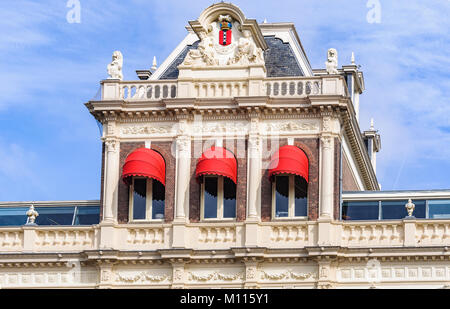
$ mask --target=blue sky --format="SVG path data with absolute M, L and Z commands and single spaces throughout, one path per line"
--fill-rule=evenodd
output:
M 29 1 L 22 0 L 1 0 L 0 5 L 0 201 L 63 200 L 98 199 L 100 190 L 101 146 L 97 124 L 83 104 L 93 98 L 99 89 L 99 81 L 107 77 L 106 67 L 114 50 L 121 50 L 124 56 L 124 79 L 136 79 L 135 69 L 149 69 L 154 55 L 160 64 L 185 36 L 187 21 L 196 19 L 204 8 L 214 3 L 210 1 L 137 0 L 125 1 L 81 0 L 81 23 L 67 23 L 66 16 L 68 11 L 67 0 Z M 384 190 L 403 189 L 450 189 L 450 57 L 448 53 L 450 49 L 450 0 L 413 1 L 399 0 L 381 0 L 381 23 L 367 23 L 367 0 L 322 0 L 280 1 L 249 0 L 233 2 L 241 8 L 248 18 L 254 18 L 261 22 L 266 18 L 270 22 L 294 22 L 313 68 L 324 68 L 327 48 L 334 47 L 339 51 L 339 65 L 349 64 L 352 50 L 365 75 L 366 90 L 361 99 L 361 130 L 368 129 L 371 116 L 382 137 L 382 149 L 378 156 L 378 178 Z

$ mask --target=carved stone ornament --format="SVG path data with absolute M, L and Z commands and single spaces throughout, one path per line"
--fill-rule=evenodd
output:
M 113 152 L 117 151 L 118 145 L 118 141 L 113 139 L 106 139 L 105 141 L 105 145 L 108 152 Z
M 330 48 L 327 53 L 327 62 L 325 63 L 326 67 L 326 70 L 328 74 L 338 74 L 338 69 L 337 71 L 338 65 L 338 57 L 337 50 L 333 48 Z
M 38 212 L 35 210 L 34 205 L 31 205 L 29 209 L 26 213 L 26 214 L 28 218 L 26 225 L 36 225 L 35 222 L 36 217 L 39 216 Z
M 207 31 L 198 31 L 200 42 L 197 49 L 191 49 L 187 54 L 182 64 L 185 66 L 220 66 L 235 65 L 264 64 L 264 59 L 263 50 L 256 45 L 251 35 L 251 32 L 247 30 L 241 31 L 239 23 L 228 15 L 220 15 L 217 20 L 212 22 L 207 28 Z
M 252 280 L 256 278 L 256 267 L 247 267 L 246 272 L 246 276 L 247 280 Z
M 327 132 L 331 131 L 331 118 L 329 117 L 323 117 L 322 130 Z
M 181 152 L 185 152 L 189 151 L 190 143 L 190 142 L 189 138 L 185 137 L 182 137 L 177 139 L 176 144 L 177 149 Z
M 167 134 L 171 132 L 173 127 L 169 126 L 154 126 L 146 125 L 144 126 L 131 126 L 122 128 L 122 134 L 127 135 L 138 135 L 157 134 Z
M 415 204 L 411 202 L 413 201 L 410 199 L 408 199 L 408 203 L 405 206 L 406 209 L 409 217 L 412 217 L 414 209 L 415 209 Z
M 112 56 L 112 61 L 107 67 L 107 72 L 109 76 L 108 79 L 116 79 L 123 80 L 122 65 L 123 67 L 123 57 L 121 52 L 119 51 L 114 51 L 113 55 Z
M 289 270 L 279 273 L 268 273 L 264 271 L 262 271 L 261 275 L 261 279 L 270 280 L 274 280 L 274 281 L 278 280 L 289 279 L 296 280 L 300 280 L 315 279 L 316 277 L 316 273 L 312 272 L 306 273 L 296 273 L 291 270 Z
M 266 124 L 266 128 L 265 131 L 268 132 L 285 132 L 306 131 L 315 131 L 319 129 L 318 124 L 315 123 L 301 122 L 287 121 L 289 122 L 275 123 L 270 123 Z
M 216 271 L 214 271 L 214 272 L 206 274 L 201 275 L 191 272 L 188 273 L 188 280 L 191 281 L 199 282 L 216 281 L 229 281 L 242 280 L 244 276 L 242 272 L 234 274 L 223 274 Z
M 170 281 L 172 277 L 165 274 L 163 275 L 154 275 L 150 273 L 146 272 L 139 272 L 141 273 L 126 274 L 122 274 L 120 273 L 117 275 L 116 282 L 127 283 L 158 283 L 164 281 Z
M 324 149 L 330 149 L 331 147 L 332 141 L 332 137 L 326 136 L 325 137 L 321 137 L 321 142 L 322 144 Z

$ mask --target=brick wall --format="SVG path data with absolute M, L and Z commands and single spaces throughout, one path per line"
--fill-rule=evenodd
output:
M 120 178 L 118 186 L 118 219 L 117 217 L 119 223 L 128 223 L 129 207 L 129 188 Z M 119 177 L 121 177 L 124 163 L 128 155 L 132 152 L 137 149 L 145 146 L 145 142 L 120 142 L 120 150 L 119 173 Z
M 176 162 L 175 153 L 172 154 L 172 142 L 157 142 L 153 141 L 151 144 L 151 149 L 155 150 L 161 154 L 165 160 L 166 166 L 166 176 L 165 183 L 166 181 L 165 190 L 165 222 L 172 222 L 174 218 L 175 188 L 175 180 Z
M 298 138 L 294 140 L 294 145 L 303 150 L 307 156 L 309 161 L 309 167 L 308 200 L 308 216 L 309 220 L 317 220 L 318 216 L 319 198 L 319 140 L 316 138 Z M 261 217 L 262 221 L 270 221 L 272 213 L 272 185 L 268 176 L 268 171 L 265 167 L 262 171 L 261 192 Z M 278 148 L 275 140 L 263 140 L 262 147 L 268 151 L 269 153 L 263 161 L 263 166 L 267 166 L 270 161 L 270 157 L 281 147 L 287 145 L 287 139 L 279 139 Z
M 175 159 L 172 153 L 171 148 L 172 142 L 151 142 L 151 148 L 161 154 L 165 160 L 166 166 L 165 204 L 165 221 L 169 222 L 173 221 L 174 215 L 175 176 Z M 121 180 L 119 181 L 118 196 L 118 223 L 127 223 L 129 220 L 129 187 Z M 145 142 L 124 142 L 120 144 L 120 175 L 121 175 L 126 158 L 132 152 L 137 149 L 145 146 Z
M 343 182 L 342 187 L 343 185 L 343 191 L 359 191 L 358 185 L 357 184 L 354 178 L 345 156 L 344 156 L 342 162 L 343 160 Z
M 334 181 L 334 220 L 338 220 L 340 216 L 340 166 L 341 152 L 340 150 L 341 146 L 340 142 L 338 138 L 335 138 L 334 141 L 335 148 L 334 151 L 334 176 L 335 174 Z
M 223 146 L 237 156 L 237 176 L 236 199 L 236 221 L 244 221 L 246 218 L 247 183 L 247 141 L 242 139 L 238 140 L 224 140 L 224 145 Z M 195 176 L 196 166 L 202 152 L 210 148 L 210 147 L 214 145 L 214 140 L 204 140 L 200 141 L 193 141 L 192 148 L 193 159 L 191 161 L 190 177 L 189 200 L 189 220 L 192 222 L 199 222 L 201 217 L 200 192 L 201 187 Z M 199 152 L 198 153 L 194 153 L 194 149 Z M 237 153 L 237 149 L 239 149 L 239 153 Z M 199 151 L 201 148 L 203 151 Z
M 103 207 L 104 184 L 104 179 L 105 161 L 105 144 L 106 143 L 102 142 L 102 149 L 101 168 L 101 178 L 100 200 L 100 223 L 103 219 L 103 212 L 104 206 Z

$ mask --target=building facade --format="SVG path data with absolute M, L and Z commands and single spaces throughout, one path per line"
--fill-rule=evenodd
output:
M 364 90 L 364 76 L 352 57 L 350 64 L 338 67 L 338 55 L 335 49 L 328 50 L 323 69 L 312 69 L 295 28 L 291 23 L 258 23 L 253 19 L 247 19 L 241 10 L 232 4 L 219 3 L 206 8 L 195 21 L 190 21 L 185 38 L 158 68 L 137 71 L 138 80 L 124 82 L 122 73 L 123 55 L 117 50 L 107 69 L 110 78 L 101 81 L 102 97 L 85 104 L 92 116 L 103 125 L 101 195 L 99 201 L 67 202 L 68 206 L 79 207 L 71 214 L 72 222 L 63 226 L 36 224 L 0 227 L 0 285 L 4 287 L 175 288 L 348 288 L 419 287 L 442 288 L 450 282 L 450 215 L 450 191 L 382 192 L 376 176 L 376 154 L 381 148 L 380 136 L 371 124 L 369 130 L 361 132 L 359 121 L 359 99 Z M 96 209 L 89 210 L 83 206 L 97 207 L 98 224 L 91 224 Z M 30 211 L 31 224 L 35 215 Z

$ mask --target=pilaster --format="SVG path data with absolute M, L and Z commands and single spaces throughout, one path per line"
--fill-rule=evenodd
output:
M 118 191 L 118 184 L 120 171 L 119 170 L 120 143 L 118 139 L 115 135 L 116 127 L 116 123 L 115 119 L 108 119 L 106 127 L 106 136 L 103 140 L 106 147 L 105 159 L 106 163 L 105 165 L 104 196 L 103 222 L 108 222 L 113 223 L 117 222 L 117 213 Z

